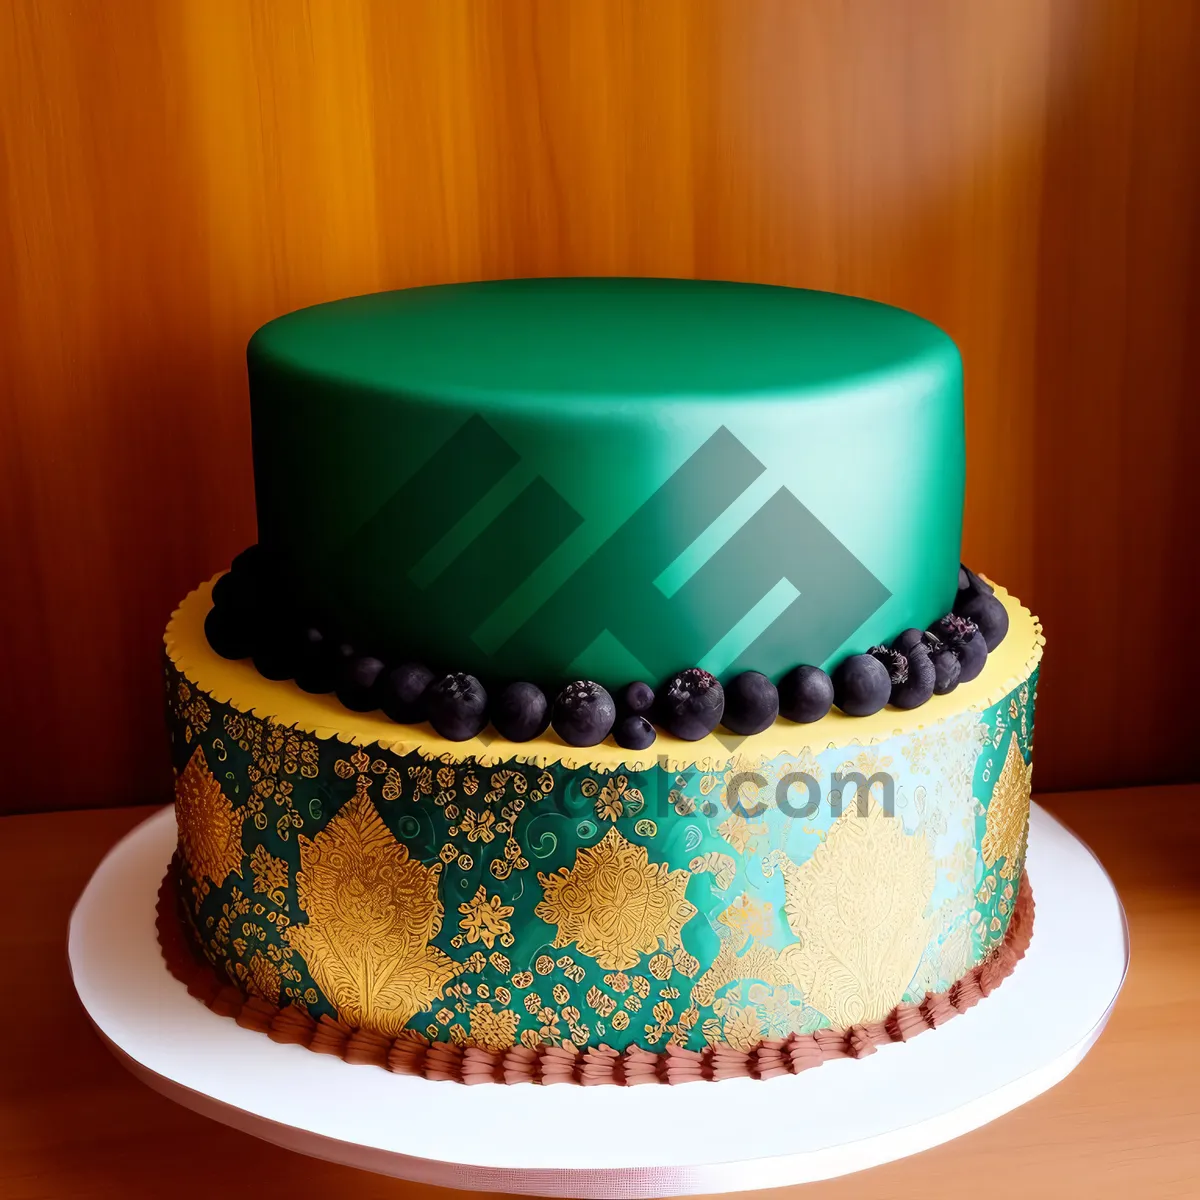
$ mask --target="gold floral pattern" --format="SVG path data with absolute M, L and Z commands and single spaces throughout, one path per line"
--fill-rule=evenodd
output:
M 286 939 L 303 957 L 314 980 L 347 1022 L 390 1036 L 396 1036 L 412 1017 L 429 1006 L 462 968 L 431 943 L 441 927 L 443 909 L 437 893 L 442 863 L 427 866 L 410 858 L 406 848 L 395 841 L 364 792 L 360 790 L 314 839 L 299 838 L 301 865 L 296 875 L 297 895 L 309 921 L 285 930 Z
M 699 960 L 681 947 L 676 949 L 673 955 L 674 969 L 688 978 L 693 978 L 699 970 Z
M 286 907 L 287 901 L 286 895 L 289 873 L 286 861 L 270 854 L 261 843 L 256 845 L 250 859 L 250 866 L 253 878 L 255 892 L 269 899 L 278 907 Z
M 211 720 L 211 711 L 204 693 L 193 694 L 191 687 L 185 680 L 180 679 L 177 688 L 174 707 L 176 715 L 183 723 L 185 741 L 189 744 L 197 737 L 207 731 Z
M 738 813 L 733 813 L 718 827 L 717 832 L 737 854 L 742 855 L 753 852 L 767 832 L 767 826 L 760 822 L 751 822 Z
M 496 1051 L 508 1049 L 515 1044 L 519 1017 L 515 1011 L 503 1010 L 494 1010 L 490 1003 L 477 1003 L 471 1008 L 469 1037 L 472 1044 L 486 1049 Z
M 743 893 L 717 917 L 718 922 L 731 930 L 736 936 L 739 950 L 754 938 L 765 939 L 770 938 L 774 932 L 774 910 L 770 902 L 754 899 Z
M 577 851 L 574 866 L 549 875 L 538 873 L 544 897 L 535 910 L 536 915 L 557 928 L 554 944 L 557 948 L 573 943 L 605 970 L 619 970 L 637 965 L 641 955 L 662 948 L 670 950 L 679 944 L 682 927 L 697 911 L 684 897 L 688 873 L 649 861 L 646 848 L 628 843 L 614 827 L 597 845 Z
M 652 956 L 647 964 L 651 974 L 656 979 L 662 981 L 669 979 L 675 968 L 672 959 L 664 954 L 657 954 Z
M 621 775 L 609 778 L 600 789 L 595 799 L 595 811 L 598 819 L 615 822 L 624 813 L 627 806 L 632 806 L 638 811 L 645 803 L 640 789 L 630 787 L 627 776 Z
M 464 931 L 467 943 L 480 942 L 490 950 L 497 940 L 510 933 L 510 925 L 508 919 L 514 912 L 513 906 L 503 905 L 498 896 L 487 898 L 485 886 L 480 885 L 472 899 L 459 906 L 459 912 L 463 916 L 458 925 Z
M 891 818 L 872 800 L 864 818 L 853 804 L 832 824 L 826 838 L 802 866 L 783 862 L 787 922 L 798 941 L 779 952 L 779 973 L 839 1028 L 882 1018 L 902 997 L 917 968 L 930 936 L 932 922 L 926 911 L 935 885 L 936 867 L 924 834 L 906 834 L 900 819 Z
M 712 964 L 696 982 L 691 993 L 692 1002 L 707 1006 L 716 1003 L 717 992 L 731 983 L 752 980 L 759 980 L 772 985 L 780 981 L 776 951 L 771 946 L 763 944 L 749 944 L 744 954 L 738 955 L 735 936 L 727 936 L 722 939 L 717 957 Z
M 736 875 L 737 865 L 733 858 L 717 851 L 711 851 L 690 860 L 689 869 L 692 873 L 713 873 L 714 883 L 717 889 L 722 891 L 729 887 Z
M 1003 858 L 1004 862 L 999 871 L 1000 877 L 1012 881 L 1023 862 L 1028 828 L 1031 788 L 1031 764 L 1026 764 L 1014 733 L 1010 739 L 1003 769 L 996 783 L 987 809 L 986 826 L 981 848 L 984 865 L 990 869 Z
M 489 808 L 477 811 L 469 809 L 463 812 L 459 827 L 470 843 L 480 842 L 489 843 L 495 838 L 496 815 Z
M 969 920 L 961 920 L 940 942 L 928 948 L 913 983 L 913 990 L 918 996 L 944 989 L 965 975 L 975 962 L 974 944 L 971 933 L 971 926 Z
M 219 888 L 231 874 L 242 875 L 241 820 L 210 770 L 202 747 L 198 746 L 175 782 L 175 810 L 180 846 L 193 881 L 205 892 L 207 880 Z
M 281 978 L 279 969 L 260 952 L 254 951 L 247 966 L 237 962 L 239 979 L 249 994 L 258 996 L 274 1004 L 279 1004 L 281 988 Z
M 743 1051 L 754 1049 L 763 1039 L 765 1035 L 756 1007 L 749 1005 L 742 1008 L 736 1008 L 727 1014 L 724 1022 L 723 1033 L 724 1041 L 734 1048 Z

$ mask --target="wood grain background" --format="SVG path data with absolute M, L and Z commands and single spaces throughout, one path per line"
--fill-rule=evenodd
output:
M 655 274 L 751 280 L 841 290 L 906 306 L 944 326 L 965 354 L 970 455 L 965 555 L 1040 611 L 1050 638 L 1038 716 L 1037 785 L 1053 789 L 1196 777 L 1193 629 L 1200 338 L 1200 6 L 1189 0 L 654 0 L 431 0 L 144 0 L 0 0 L 0 729 L 5 767 L 0 812 L 165 800 L 169 783 L 159 710 L 159 636 L 174 603 L 255 536 L 243 348 L 254 327 L 285 310 L 351 293 L 432 282 L 534 274 Z

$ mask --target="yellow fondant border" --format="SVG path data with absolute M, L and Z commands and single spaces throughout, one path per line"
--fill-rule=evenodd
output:
M 1039 621 L 1001 586 L 992 585 L 1010 615 L 1009 632 L 976 679 L 907 713 L 888 707 L 869 717 L 848 717 L 835 709 L 820 721 L 805 726 L 781 719 L 764 732 L 739 739 L 720 729 L 698 742 L 685 742 L 660 731 L 654 745 L 642 752 L 623 749 L 610 740 L 594 747 L 570 748 L 552 732 L 527 743 L 509 743 L 489 727 L 480 737 L 461 742 L 444 740 L 427 725 L 397 725 L 379 713 L 359 714 L 348 711 L 331 695 L 309 695 L 290 682 L 272 682 L 259 675 L 251 662 L 222 660 L 208 645 L 202 630 L 215 578 L 189 594 L 170 619 L 164 638 L 169 659 L 190 682 L 213 698 L 257 717 L 318 736 L 364 746 L 377 744 L 401 756 L 416 751 L 427 757 L 455 761 L 474 756 L 484 767 L 514 760 L 538 766 L 558 762 L 570 768 L 645 770 L 657 765 L 672 771 L 692 767 L 717 772 L 735 758 L 764 761 L 810 748 L 815 754 L 831 746 L 868 745 L 925 728 L 968 711 L 986 710 L 1027 679 L 1042 657 L 1044 639 Z

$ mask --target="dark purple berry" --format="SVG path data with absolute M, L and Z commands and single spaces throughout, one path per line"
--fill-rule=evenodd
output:
M 250 631 L 242 619 L 240 613 L 230 609 L 213 607 L 205 617 L 204 630 L 206 638 L 211 648 L 220 656 L 227 659 L 242 659 L 250 656 L 251 650 L 251 642 Z
M 778 687 L 780 714 L 787 719 L 800 723 L 811 723 L 821 719 L 829 712 L 834 700 L 834 687 L 829 675 L 819 667 L 808 665 L 801 665 L 789 672 L 781 679 Z
M 274 558 L 255 543 L 235 557 L 227 574 L 228 582 L 222 589 L 222 603 L 233 603 L 240 607 L 258 611 L 269 610 L 278 600 L 281 589 L 281 572 Z
M 977 631 L 972 637 L 963 642 L 959 648 L 955 650 L 960 663 L 959 683 L 965 683 L 977 678 L 982 671 L 986 663 L 988 655 L 986 643 L 982 634 Z
M 868 716 L 878 711 L 887 703 L 890 696 L 891 686 L 887 668 L 877 659 L 868 654 L 857 654 L 847 658 L 837 667 L 832 676 L 835 696 L 834 703 L 846 714 L 852 716 Z
M 1000 644 L 1008 632 L 1009 624 L 1008 614 L 1002 602 L 993 595 L 977 595 L 966 600 L 961 606 L 956 605 L 956 612 L 972 621 L 977 625 L 989 652 L 994 651 Z
M 315 626 L 300 630 L 297 639 L 295 681 L 302 690 L 316 695 L 333 692 L 339 675 L 336 648 Z
M 893 686 L 890 695 L 890 704 L 901 709 L 911 709 L 923 704 L 930 699 L 934 692 L 936 673 L 928 652 L 923 643 L 918 642 L 907 657 L 908 666 L 907 679 L 903 682 Z
M 656 740 L 656 732 L 652 724 L 643 715 L 631 714 L 619 721 L 615 728 L 614 737 L 617 744 L 623 748 L 640 751 L 648 748 Z
M 340 642 L 334 647 L 333 656 L 335 673 L 335 680 L 340 680 L 349 669 L 353 661 L 359 656 L 352 644 L 345 642 Z
M 914 627 L 906 630 L 893 641 L 892 648 L 902 654 L 907 655 L 913 647 L 922 643 L 924 636 L 924 631 Z
M 994 588 L 964 564 L 960 564 L 958 583 L 958 600 L 964 600 L 967 596 L 982 595 L 993 595 Z
M 215 607 L 232 607 L 237 605 L 239 600 L 237 584 L 231 571 L 228 571 L 217 579 L 212 590 L 212 602 Z
M 450 673 L 433 682 L 424 693 L 430 723 L 438 734 L 450 741 L 464 741 L 476 736 L 486 725 L 488 701 L 487 694 L 479 680 L 467 673 Z
M 298 662 L 298 647 L 296 639 L 296 629 L 286 622 L 264 623 L 255 636 L 255 646 L 253 654 L 254 665 L 259 674 L 270 680 L 280 681 L 294 678 Z
M 505 738 L 514 742 L 525 742 L 541 735 L 549 725 L 549 705 L 544 693 L 534 684 L 527 682 L 514 682 L 506 687 L 492 705 L 491 720 L 498 732 Z
M 929 632 L 942 643 L 957 653 L 963 644 L 977 634 L 977 626 L 970 620 L 960 615 L 952 613 L 940 618 L 929 627 Z
M 714 676 L 699 668 L 688 668 L 671 677 L 658 693 L 658 708 L 661 722 L 671 734 L 685 741 L 697 741 L 713 731 L 721 721 L 725 702 L 722 686 Z
M 616 718 L 615 704 L 610 694 L 596 682 L 579 680 L 568 684 L 557 696 L 553 708 L 552 725 L 559 737 L 569 745 L 581 747 L 599 744 L 610 733 Z
M 724 711 L 721 722 L 725 728 L 738 735 L 750 735 L 763 731 L 774 722 L 779 712 L 779 693 L 769 678 L 759 672 L 747 671 L 735 676 L 725 689 Z
M 238 577 L 259 575 L 264 565 L 266 556 L 261 546 L 256 543 L 251 545 L 236 555 L 231 564 L 230 573 Z
M 423 664 L 410 662 L 402 664 L 389 672 L 382 686 L 382 710 L 393 721 L 404 724 L 413 724 L 425 721 L 428 715 L 425 694 L 429 686 L 435 679 L 434 673 Z
M 930 652 L 929 658 L 935 672 L 934 694 L 943 695 L 953 691 L 959 680 L 961 668 L 957 655 L 949 647 L 943 646 Z
M 638 681 L 626 685 L 615 698 L 618 710 L 622 714 L 646 715 L 650 713 L 655 703 L 655 691 L 645 682 Z
M 342 670 L 336 696 L 343 706 L 354 712 L 368 712 L 379 708 L 382 700 L 382 685 L 385 666 L 380 659 L 369 656 L 361 656 L 348 661 Z
M 893 687 L 906 681 L 908 672 L 908 664 L 906 655 L 900 651 L 880 645 L 871 648 L 868 653 L 882 663 L 888 672 L 890 685 Z

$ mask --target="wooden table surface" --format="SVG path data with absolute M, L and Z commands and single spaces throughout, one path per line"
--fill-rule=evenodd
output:
M 1039 798 L 1090 843 L 1118 885 L 1131 925 L 1133 967 L 1107 1031 L 1079 1068 L 1057 1088 L 979 1131 L 918 1156 L 806 1189 L 817 1200 L 887 1197 L 896 1200 L 958 1194 L 967 1180 L 1018 1197 L 1179 1197 L 1200 1194 L 1200 870 L 1200 786 L 1056 795 Z M 299 1156 L 202 1118 L 161 1098 L 127 1074 L 95 1036 L 70 986 L 65 951 L 67 917 L 88 876 L 113 842 L 148 814 L 131 807 L 0 819 L 0 980 L 25 1002 L 10 1011 L 0 1061 L 0 1196 L 6 1199 L 267 1196 L 363 1198 L 447 1197 L 451 1195 Z

